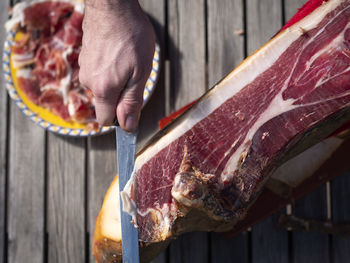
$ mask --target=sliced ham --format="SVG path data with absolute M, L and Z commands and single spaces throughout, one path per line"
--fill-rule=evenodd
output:
M 70 116 L 68 111 L 68 107 L 63 103 L 63 99 L 60 93 L 57 91 L 53 89 L 48 89 L 44 91 L 43 91 L 39 99 L 39 103 L 43 106 L 48 108 L 54 113 L 59 116 L 64 120 L 68 121 L 70 120 Z
M 350 48 L 350 0 L 330 0 L 326 2 L 318 1 L 318 8 L 306 17 L 280 33 L 254 54 L 248 58 L 223 80 L 197 101 L 190 109 L 161 131 L 137 154 L 133 175 L 122 193 L 123 207 L 133 218 L 138 227 L 140 244 L 144 258 L 147 248 L 165 244 L 172 238 L 185 232 L 197 230 L 210 231 L 223 231 L 228 230 L 241 221 L 258 196 L 263 186 L 279 165 L 327 136 L 350 119 L 350 58 L 348 52 Z M 114 226 L 102 214 L 96 226 L 95 253 L 98 260 L 107 259 L 111 255 L 120 256 L 120 252 L 117 248 L 121 237 L 116 233 L 108 233 Z M 118 222 L 117 215 L 113 219 Z
M 73 121 L 86 124 L 90 122 L 94 122 L 90 127 L 96 127 L 95 113 L 92 96 L 90 91 L 80 85 L 78 78 L 79 67 L 78 63 L 78 59 L 81 48 L 82 34 L 82 22 L 83 16 L 82 9 L 82 4 L 65 1 L 42 1 L 29 4 L 19 4 L 14 7 L 14 17 L 7 23 L 7 27 L 14 27 L 18 22 L 18 29 L 22 34 L 21 40 L 16 40 L 12 48 L 11 62 L 13 67 L 20 69 L 30 69 L 31 74 L 27 76 L 27 80 L 22 76 L 18 82 L 19 86 L 30 99 L 35 103 L 50 110 L 67 121 Z

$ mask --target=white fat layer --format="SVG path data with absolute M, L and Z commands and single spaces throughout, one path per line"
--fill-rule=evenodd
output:
M 16 68 L 21 68 L 27 65 L 33 64 L 35 60 L 33 54 L 31 53 L 17 54 L 13 53 L 11 56 L 11 62 L 13 67 Z
M 120 193 L 123 205 L 123 211 L 127 213 L 132 217 L 133 221 L 133 222 L 137 223 L 136 217 L 137 213 L 137 208 L 135 202 L 131 199 L 130 195 L 131 191 L 131 188 L 134 183 L 136 176 L 135 170 L 134 170 L 129 180 L 125 186 L 123 191 Z
M 293 158 L 281 166 L 275 171 L 271 177 L 277 180 L 284 182 L 292 187 L 296 187 L 303 181 L 310 176 L 315 173 L 318 168 L 337 150 L 344 141 L 344 140 L 335 137 L 331 137 L 315 145 L 299 155 Z
M 5 27 L 6 31 L 9 31 L 19 25 L 24 26 L 24 9 L 31 5 L 42 2 L 47 2 L 48 0 L 34 0 L 29 3 L 25 2 L 23 2 L 17 3 L 13 8 L 12 17 L 5 23 Z M 74 6 L 74 10 L 78 12 L 83 13 L 84 11 L 84 5 L 81 0 L 49 0 L 49 1 L 53 2 L 57 1 L 58 2 L 66 2 L 71 4 Z
M 154 144 L 150 146 L 136 159 L 135 164 L 134 173 L 159 152 L 175 140 L 180 137 L 200 121 L 219 107 L 229 98 L 233 96 L 263 72 L 267 70 L 293 42 L 297 40 L 304 32 L 315 28 L 326 15 L 337 7 L 343 0 L 330 0 L 324 3 L 315 11 L 284 31 L 279 34 L 268 43 L 248 58 L 215 87 L 197 104 L 186 114 L 183 117 L 176 126 Z M 268 109 L 249 132 L 245 140 L 252 136 L 258 126 L 275 116 L 274 109 L 278 114 L 292 108 L 292 104 L 293 100 L 282 101 L 280 95 L 273 100 Z M 229 161 L 225 169 L 226 170 L 230 169 L 231 171 L 235 169 L 239 156 L 234 155 Z M 135 180 L 134 175 L 129 181 L 123 192 L 127 195 L 129 199 L 131 187 Z M 131 211 L 126 211 L 131 215 L 136 215 L 136 210 Z M 215 92 L 215 96 L 210 95 Z
M 14 54 L 13 53 L 12 58 L 14 61 L 15 62 L 17 61 L 22 62 L 26 60 L 30 60 L 34 58 L 33 53 L 25 53 L 21 54 Z
M 67 105 L 68 101 L 68 91 L 71 83 L 72 69 L 67 59 L 68 55 L 69 55 L 73 52 L 73 48 L 70 46 L 62 53 L 62 57 L 66 65 L 67 71 L 66 75 L 64 78 L 60 79 L 59 86 L 59 91 L 61 94 L 65 105 Z
M 68 100 L 68 111 L 70 116 L 74 116 L 74 115 L 76 111 L 74 106 L 69 97 Z
M 49 83 L 47 84 L 46 84 L 40 88 L 41 92 L 43 92 L 47 90 L 53 89 L 57 90 L 58 87 L 57 86 L 55 83 Z
M 33 71 L 29 68 L 20 68 L 22 69 L 18 69 L 16 75 L 17 78 L 21 78 L 19 77 L 23 78 L 28 79 L 32 77 L 31 72 Z

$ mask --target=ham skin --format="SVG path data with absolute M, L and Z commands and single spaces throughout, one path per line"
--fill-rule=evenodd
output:
M 219 83 L 205 94 L 188 110 L 158 133 L 138 152 L 132 177 L 121 194 L 125 210 L 132 215 L 138 227 L 142 261 L 147 261 L 173 238 L 183 233 L 191 231 L 226 231 L 231 229 L 244 218 L 248 210 L 254 203 L 262 189 L 278 166 L 325 138 L 350 119 L 350 0 L 330 0 L 326 2 L 319 1 L 310 14 L 279 33 L 265 45 L 249 57 Z M 117 198 L 116 191 L 112 186 L 106 197 L 96 224 L 94 243 L 94 253 L 98 262 L 119 262 L 121 257 L 120 242 L 120 231 L 114 231 L 119 223 L 119 215 L 116 211 Z

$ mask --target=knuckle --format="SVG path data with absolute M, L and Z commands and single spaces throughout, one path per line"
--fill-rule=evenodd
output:
M 91 88 L 92 91 L 96 100 L 103 102 L 109 102 L 113 101 L 114 102 L 118 94 L 117 90 L 111 86 L 102 84 L 103 85 L 99 84 L 97 85 L 93 85 Z

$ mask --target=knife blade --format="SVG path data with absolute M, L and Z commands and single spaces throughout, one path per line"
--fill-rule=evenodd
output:
M 118 125 L 116 127 L 117 160 L 118 162 L 119 186 L 120 193 L 122 192 L 132 173 L 134 168 L 135 148 L 136 144 L 137 132 L 130 133 L 125 131 Z M 121 217 L 122 239 L 122 255 L 123 263 L 138 263 L 139 261 L 138 229 L 131 222 L 132 218 L 129 214 L 123 211 L 123 203 L 120 197 L 120 213 Z

